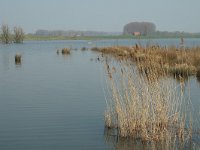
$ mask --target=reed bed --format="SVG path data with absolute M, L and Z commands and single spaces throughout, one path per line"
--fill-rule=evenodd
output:
M 135 63 L 139 67 L 147 70 L 153 66 L 154 66 L 154 70 L 161 73 L 162 75 L 163 69 L 169 73 L 170 74 L 176 76 L 187 76 L 196 75 L 198 70 L 199 67 L 200 69 L 200 47 L 185 48 L 181 47 L 180 48 L 174 47 L 163 47 L 156 45 L 143 47 L 136 44 L 136 45 L 132 47 L 122 46 L 105 47 L 101 48 L 95 47 L 90 50 L 100 52 L 103 54 L 109 55 L 113 56 L 119 60 L 128 59 Z
M 187 102 L 184 98 L 182 88 L 183 84 L 179 85 L 166 76 L 163 76 L 163 78 L 159 78 L 159 72 L 154 71 L 153 67 L 149 68 L 148 76 L 140 73 L 141 70 L 137 69 L 133 66 L 129 60 L 113 61 L 108 61 L 108 59 L 105 59 L 105 68 L 107 76 L 108 77 L 106 81 L 108 95 L 106 98 L 106 103 L 107 105 L 105 113 L 105 124 L 106 128 L 110 130 L 114 130 L 114 134 L 118 137 L 125 138 L 138 139 L 142 141 L 155 141 L 153 142 L 161 141 L 170 146 L 170 143 L 175 143 L 178 141 L 183 143 L 192 137 L 192 122 L 187 115 L 188 113 L 188 108 L 185 107 Z M 142 71 L 145 73 L 146 71 L 143 67 Z M 162 74 L 166 74 L 169 72 L 165 72 Z
M 69 48 L 63 48 L 61 51 L 63 55 L 69 55 L 71 53 Z M 57 52 L 58 54 L 58 51 Z

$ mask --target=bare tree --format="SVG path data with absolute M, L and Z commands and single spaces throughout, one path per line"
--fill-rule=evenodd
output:
M 11 43 L 12 38 L 11 37 L 11 33 L 9 28 L 8 25 L 4 24 L 1 26 L 1 35 L 0 36 L 1 40 L 4 44 L 8 44 Z
M 14 27 L 14 36 L 13 37 L 14 43 L 23 43 L 24 37 L 24 32 L 22 28 L 20 27 Z

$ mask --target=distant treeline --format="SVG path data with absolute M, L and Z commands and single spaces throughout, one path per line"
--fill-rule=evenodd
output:
M 175 32 L 161 31 L 156 30 L 156 25 L 154 23 L 150 22 L 133 22 L 129 23 L 124 26 L 123 33 L 125 35 L 139 35 L 143 37 L 147 37 L 158 38 L 166 38 L 186 37 L 196 38 L 200 38 L 200 33 L 192 33 L 176 31 Z
M 107 32 L 91 31 L 80 31 L 70 30 L 66 31 L 62 30 L 38 30 L 33 34 L 36 36 L 63 36 L 70 37 L 85 36 L 95 36 L 110 35 L 121 35 L 121 32 Z
M 200 33 L 193 33 L 183 32 L 177 31 L 173 32 L 163 31 L 157 31 L 150 35 L 152 37 L 167 37 L 171 38 L 169 37 L 173 38 L 174 36 L 174 38 L 178 37 L 182 37 L 195 38 L 200 38 Z
M 48 30 L 42 29 L 38 30 L 34 33 L 33 34 L 29 34 L 29 37 L 34 37 L 32 36 L 39 37 L 57 37 L 74 38 L 93 37 L 102 36 L 107 38 L 107 37 L 111 36 L 126 38 L 133 38 L 133 36 L 139 36 L 145 38 L 160 38 L 187 37 L 200 38 L 200 33 L 191 33 L 175 31 L 175 32 L 162 31 L 156 30 L 156 26 L 154 23 L 150 22 L 131 22 L 127 24 L 124 27 L 122 32 L 114 32 L 88 31 L 68 30 L 67 31 L 63 30 Z

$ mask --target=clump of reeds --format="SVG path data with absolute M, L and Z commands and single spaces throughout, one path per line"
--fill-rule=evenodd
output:
M 131 47 L 121 46 L 114 46 L 112 47 L 104 47 L 98 48 L 100 47 L 95 47 L 91 48 L 92 51 L 103 52 L 101 53 L 108 54 L 112 54 L 116 56 L 125 56 L 130 54 L 132 48 Z
M 96 47 L 93 47 L 89 50 L 100 52 L 100 48 Z
M 139 139 L 142 141 L 164 141 L 167 143 L 173 142 L 177 139 L 179 141 L 183 142 L 191 136 L 192 125 L 186 128 L 186 111 L 184 108 L 185 100 L 181 89 L 183 85 L 178 85 L 169 78 L 165 78 L 159 79 L 158 72 L 154 72 L 153 67 L 148 69 L 148 77 L 140 74 L 138 70 L 129 63 L 121 61 L 116 62 L 111 65 L 106 60 L 105 69 L 109 79 L 107 81 L 108 85 L 108 89 L 107 90 L 110 97 L 107 97 L 106 101 L 107 107 L 105 113 L 105 126 L 110 129 L 114 129 L 117 136 L 128 138 Z
M 186 77 L 191 75 L 195 75 L 197 72 L 197 70 L 194 66 L 186 64 L 175 64 L 175 66 L 169 67 L 169 66 L 164 69 L 166 69 L 170 72 L 169 73 L 173 74 L 175 76 L 179 76 Z
M 61 51 L 63 55 L 70 54 L 70 49 L 68 48 L 63 48 Z
M 21 64 L 21 55 L 20 54 L 16 54 L 15 57 L 15 64 Z
M 162 72 L 163 69 L 165 69 L 172 75 L 179 75 L 177 76 L 188 75 L 186 76 L 195 75 L 197 72 L 197 68 L 199 68 L 200 64 L 200 47 L 182 48 L 181 46 L 180 48 L 176 47 L 162 47 L 158 45 L 156 45 L 144 47 L 136 45 L 131 47 L 124 46 L 102 47 L 101 48 L 95 47 L 90 50 L 100 52 L 107 55 L 112 56 L 119 60 L 130 60 L 135 63 L 138 67 L 148 68 L 152 66 L 153 65 L 155 70 Z

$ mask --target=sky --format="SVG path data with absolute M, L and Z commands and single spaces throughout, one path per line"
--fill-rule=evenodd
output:
M 169 31 L 200 32 L 200 15 L 199 11 L 200 5 L 200 0 L 0 0 L 0 25 L 5 24 L 9 25 L 11 28 L 15 26 L 21 26 L 26 33 L 34 33 L 37 29 L 58 30 L 81 30 L 85 31 L 88 30 L 97 31 L 118 32 L 122 32 L 124 25 L 130 22 L 141 22 L 143 21 L 148 22 L 152 22 L 156 25 L 156 29 L 160 31 Z

